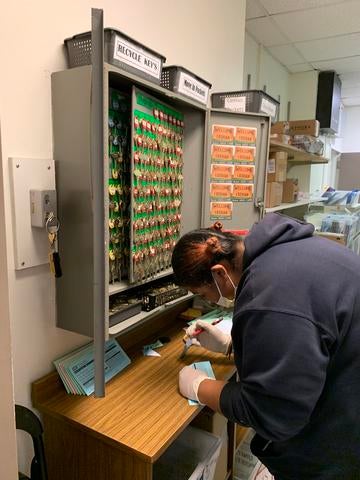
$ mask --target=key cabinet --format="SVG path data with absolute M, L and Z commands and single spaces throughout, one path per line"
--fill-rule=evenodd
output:
M 106 285 L 98 285 L 106 299 L 107 308 L 104 313 L 105 335 L 118 334 L 130 328 L 136 323 L 150 318 L 157 312 L 143 312 L 133 320 L 128 320 L 109 331 L 108 297 L 121 292 L 130 292 L 135 287 L 162 277 L 172 277 L 169 261 L 165 262 L 164 267 L 143 278 L 136 278 L 132 275 L 110 282 L 109 255 L 109 181 L 111 177 L 111 159 L 109 151 L 109 107 L 110 92 L 115 91 L 127 96 L 129 104 L 128 134 L 130 138 L 129 157 L 129 176 L 133 177 L 137 167 L 133 157 L 136 153 L 134 118 L 140 112 L 149 117 L 155 103 L 181 115 L 183 126 L 181 181 L 176 184 L 182 191 L 178 235 L 202 226 L 208 226 L 218 218 L 228 229 L 247 229 L 263 215 L 266 162 L 269 145 L 269 118 L 258 114 L 234 113 L 223 110 L 211 110 L 200 104 L 108 64 L 104 64 L 104 187 L 103 218 L 96 218 L 93 202 L 93 189 L 90 158 L 91 132 L 91 66 L 78 67 L 52 74 L 52 92 L 54 149 L 58 202 L 58 213 L 61 224 L 61 231 L 59 235 L 59 248 L 63 269 L 63 276 L 57 280 L 57 323 L 59 327 L 92 337 L 94 315 L 93 302 L 94 256 L 102 256 L 105 267 Z M 92 233 L 95 222 L 100 222 L 105 230 L 105 243 L 103 251 L 94 252 Z M 134 216 L 128 212 L 130 220 L 127 230 L 129 249 L 134 243 Z M 130 182 L 128 193 L 131 197 L 128 208 L 134 208 L 134 199 L 130 191 L 136 187 Z M 137 100 L 141 96 L 143 101 L 146 105 L 139 105 Z M 130 255 L 134 253 L 129 250 L 129 271 L 131 267 Z M 149 213 L 144 211 L 143 216 L 148 217 Z

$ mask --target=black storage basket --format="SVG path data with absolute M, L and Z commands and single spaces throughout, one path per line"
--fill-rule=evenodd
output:
M 118 30 L 110 28 L 104 28 L 104 57 L 105 61 L 114 65 L 122 69 L 158 84 L 160 84 L 162 66 L 166 59 L 164 56 L 152 50 Z M 148 55 L 148 60 L 151 61 L 151 58 L 155 58 L 159 63 L 159 68 L 155 76 L 139 69 L 115 58 L 115 40 L 117 38 L 131 44 L 135 48 L 142 52 L 143 56 Z M 70 68 L 87 65 L 91 65 L 91 32 L 86 32 L 63 40 L 67 49 L 69 66 Z
M 244 91 L 212 93 L 211 98 L 212 108 L 226 108 L 226 98 L 245 98 L 245 112 L 264 113 L 271 116 L 271 121 L 275 123 L 278 119 L 279 113 L 280 102 L 275 99 L 262 90 L 246 90 Z
M 187 93 L 179 91 L 180 78 L 180 74 L 184 73 L 202 85 L 205 92 L 204 98 L 202 100 L 199 95 L 198 99 L 190 97 L 206 105 L 207 104 L 209 91 L 212 86 L 212 84 L 193 73 L 183 67 L 173 65 L 169 66 L 163 67 L 161 78 L 161 86 L 172 91 L 185 95 Z

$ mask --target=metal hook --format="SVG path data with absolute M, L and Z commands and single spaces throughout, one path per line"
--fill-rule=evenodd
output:
M 51 212 L 50 213 L 47 218 L 45 226 L 47 232 L 50 233 L 56 233 L 59 231 L 60 227 L 60 222 L 54 214 L 55 213 Z M 54 225 L 50 225 L 51 221 L 52 222 L 56 220 L 56 224 Z

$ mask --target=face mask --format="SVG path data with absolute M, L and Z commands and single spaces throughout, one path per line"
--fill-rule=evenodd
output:
M 228 274 L 226 273 L 227 276 L 230 282 L 234 289 L 234 299 L 231 300 L 223 296 L 220 289 L 218 284 L 213 274 L 212 274 L 214 281 L 215 284 L 219 293 L 219 298 L 216 304 L 224 308 L 230 309 L 234 307 L 235 301 L 235 296 L 236 288 L 233 282 Z

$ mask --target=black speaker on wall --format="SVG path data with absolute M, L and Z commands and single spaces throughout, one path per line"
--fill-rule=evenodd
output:
M 319 73 L 318 84 L 316 114 L 316 118 L 320 123 L 320 129 L 327 133 L 337 133 L 339 128 L 339 122 L 341 99 L 341 81 L 338 75 L 333 71 L 324 71 Z

